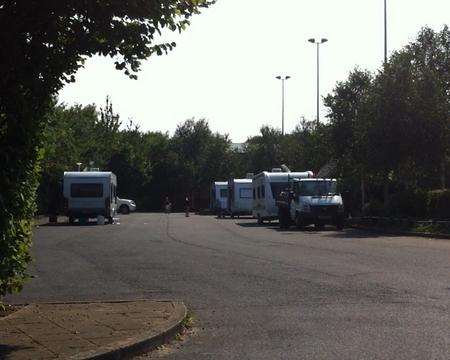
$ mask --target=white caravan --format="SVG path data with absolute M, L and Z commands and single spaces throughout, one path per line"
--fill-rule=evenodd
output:
M 228 182 L 214 182 L 211 187 L 211 199 L 210 208 L 216 212 L 219 217 L 220 217 L 227 212 L 228 200 Z
M 231 217 L 243 215 L 251 215 L 252 213 L 253 200 L 252 191 L 252 179 L 232 179 L 228 181 L 228 204 L 227 211 Z
M 252 213 L 254 217 L 258 219 L 258 223 L 262 223 L 266 220 L 278 219 L 278 208 L 276 202 L 279 198 L 280 192 L 289 187 L 289 182 L 295 179 L 309 178 L 313 177 L 313 172 L 309 171 L 303 172 L 282 172 L 281 169 L 272 169 L 272 172 L 263 172 L 255 176 L 254 177 L 252 182 L 253 192 L 253 209 Z
M 104 216 L 111 224 L 117 211 L 117 182 L 116 175 L 111 172 L 89 171 L 85 172 L 64 172 L 63 187 L 63 192 L 65 203 L 65 212 L 69 219 L 69 223 L 73 223 L 77 219 L 87 219 L 99 216 Z

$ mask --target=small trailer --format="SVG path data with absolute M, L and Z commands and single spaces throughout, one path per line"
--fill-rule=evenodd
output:
M 226 214 L 228 205 L 228 182 L 214 182 L 211 187 L 210 208 L 212 210 L 220 217 L 224 216 Z
M 257 219 L 259 224 L 261 224 L 265 221 L 268 221 L 278 219 L 278 208 L 276 202 L 278 199 L 281 192 L 289 187 L 289 181 L 295 178 L 300 179 L 313 177 L 313 172 L 309 171 L 303 172 L 284 172 L 280 169 L 272 169 L 272 172 L 267 172 L 265 171 L 255 176 L 254 177 L 252 182 L 253 200 L 253 217 Z
M 107 219 L 112 223 L 113 219 L 117 212 L 117 182 L 116 175 L 111 172 L 89 171 L 84 172 L 64 172 L 63 187 L 63 192 L 65 204 L 65 214 L 69 219 L 69 223 L 74 223 L 75 219 L 84 220 L 95 217 L 102 216 Z
M 252 213 L 253 200 L 252 185 L 252 179 L 246 178 L 248 179 L 230 179 L 228 182 L 228 201 L 227 212 L 232 218 L 236 216 L 247 215 L 251 215 Z

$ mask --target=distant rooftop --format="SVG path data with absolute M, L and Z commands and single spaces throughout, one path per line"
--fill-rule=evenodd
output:
M 245 143 L 232 143 L 231 145 L 231 149 L 234 151 L 236 151 L 242 153 L 245 151 Z

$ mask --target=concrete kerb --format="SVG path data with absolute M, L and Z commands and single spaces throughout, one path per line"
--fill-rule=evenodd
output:
M 150 334 L 133 339 L 115 349 L 107 348 L 101 348 L 93 352 L 88 352 L 80 354 L 70 358 L 70 360 L 112 360 L 125 359 L 144 352 L 153 350 L 175 338 L 183 329 L 183 324 L 187 316 L 187 310 L 184 304 L 180 303 L 184 309 L 184 315 L 171 324 L 163 331 L 158 334 Z
M 71 360 L 110 360 L 131 358 L 133 355 L 137 355 L 144 352 L 153 350 L 175 338 L 178 333 L 183 332 L 184 324 L 188 316 L 187 309 L 183 302 L 164 300 L 158 300 L 158 302 L 170 302 L 176 304 L 182 308 L 181 314 L 178 318 L 173 320 L 166 328 L 156 333 L 150 333 L 138 336 L 132 339 L 128 339 L 115 348 L 109 346 L 105 347 L 101 347 L 92 351 L 83 352 L 69 358 Z M 47 302 L 41 304 L 52 305 L 88 304 L 101 303 L 126 303 L 131 302 L 128 300 L 117 301 L 94 301 L 90 302 L 86 301 L 72 302 Z M 31 304 L 14 304 L 19 309 L 2 319 L 6 319 L 19 313 L 31 308 Z

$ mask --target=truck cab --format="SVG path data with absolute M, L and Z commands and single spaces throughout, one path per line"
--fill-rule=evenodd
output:
M 343 228 L 344 222 L 344 210 L 342 198 L 337 188 L 337 179 L 308 178 L 310 179 L 294 179 L 291 184 L 289 191 L 285 191 L 285 203 L 278 205 L 283 207 L 283 220 L 280 219 L 280 224 L 284 227 L 290 223 L 294 223 L 300 228 L 307 225 L 313 224 L 318 228 L 323 228 L 324 225 L 329 224 L 335 225 L 339 230 Z

